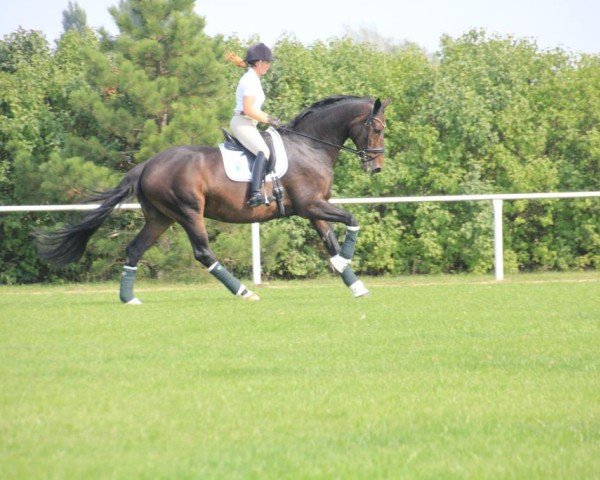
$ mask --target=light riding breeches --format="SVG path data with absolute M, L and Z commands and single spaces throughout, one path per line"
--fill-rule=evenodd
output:
M 231 120 L 230 127 L 235 137 L 249 150 L 256 155 L 261 151 L 264 153 L 266 159 L 270 159 L 270 152 L 269 148 L 260 134 L 256 126 L 257 122 L 246 116 L 240 115 L 234 115 Z

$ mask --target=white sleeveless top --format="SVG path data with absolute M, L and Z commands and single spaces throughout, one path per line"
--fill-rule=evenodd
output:
M 236 114 L 243 111 L 243 97 L 248 96 L 254 97 L 253 105 L 255 109 L 260 110 L 265 100 L 265 96 L 259 76 L 256 73 L 253 68 L 250 67 L 245 74 L 241 77 L 236 90 L 236 101 L 235 112 Z

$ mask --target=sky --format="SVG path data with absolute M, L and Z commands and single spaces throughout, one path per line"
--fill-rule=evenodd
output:
M 380 36 L 398 43 L 406 41 L 413 42 L 431 53 L 438 51 L 440 38 L 445 34 L 454 38 L 459 37 L 473 28 L 483 28 L 489 33 L 528 39 L 536 42 L 542 50 L 558 47 L 573 53 L 600 53 L 600 0 L 347 0 L 197 0 L 195 11 L 206 19 L 205 32 L 210 35 L 236 35 L 244 39 L 254 35 L 271 46 L 283 35 L 290 35 L 308 45 L 316 41 L 340 37 L 349 31 L 367 30 L 377 32 Z M 42 30 L 51 43 L 62 34 L 62 13 L 67 7 L 70 0 L 0 0 L 0 39 L 19 28 Z M 104 27 L 114 35 L 118 32 L 107 8 L 118 4 L 120 0 L 75 0 L 86 12 L 88 25 L 92 27 Z

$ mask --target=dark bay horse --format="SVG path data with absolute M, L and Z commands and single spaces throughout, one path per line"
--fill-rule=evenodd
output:
M 204 218 L 233 223 L 265 222 L 281 216 L 275 203 L 254 208 L 246 206 L 249 183 L 230 181 L 225 173 L 220 149 L 198 146 L 177 146 L 166 150 L 130 170 L 114 189 L 96 195 L 91 201 L 103 202 L 98 208 L 86 214 L 80 223 L 52 232 L 37 232 L 38 255 L 43 259 L 61 265 L 80 260 L 90 238 L 118 204 L 135 194 L 141 205 L 146 224 L 126 248 L 126 258 L 120 288 L 120 301 L 135 304 L 141 303 L 133 294 L 137 265 L 145 251 L 176 221 L 183 227 L 191 242 L 195 258 L 234 294 L 249 300 L 260 299 L 222 266 L 210 249 Z M 360 157 L 362 169 L 375 174 L 382 169 L 384 148 L 385 108 L 390 102 L 367 97 L 333 96 L 320 101 L 307 108 L 280 131 L 289 161 L 288 171 L 280 180 L 285 192 L 283 205 L 286 216 L 297 215 L 308 219 L 322 238 L 331 257 L 331 263 L 357 298 L 369 292 L 353 272 L 349 264 L 354 252 L 359 227 L 356 218 L 350 213 L 329 203 L 333 179 L 333 167 L 341 149 L 351 150 Z M 341 248 L 328 222 L 342 222 L 348 227 Z M 356 150 L 343 146 L 348 137 L 355 143 Z

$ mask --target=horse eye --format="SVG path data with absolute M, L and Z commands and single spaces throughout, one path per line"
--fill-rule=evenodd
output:
M 382 130 L 380 129 L 374 129 L 374 133 L 378 135 L 380 135 L 382 132 Z

